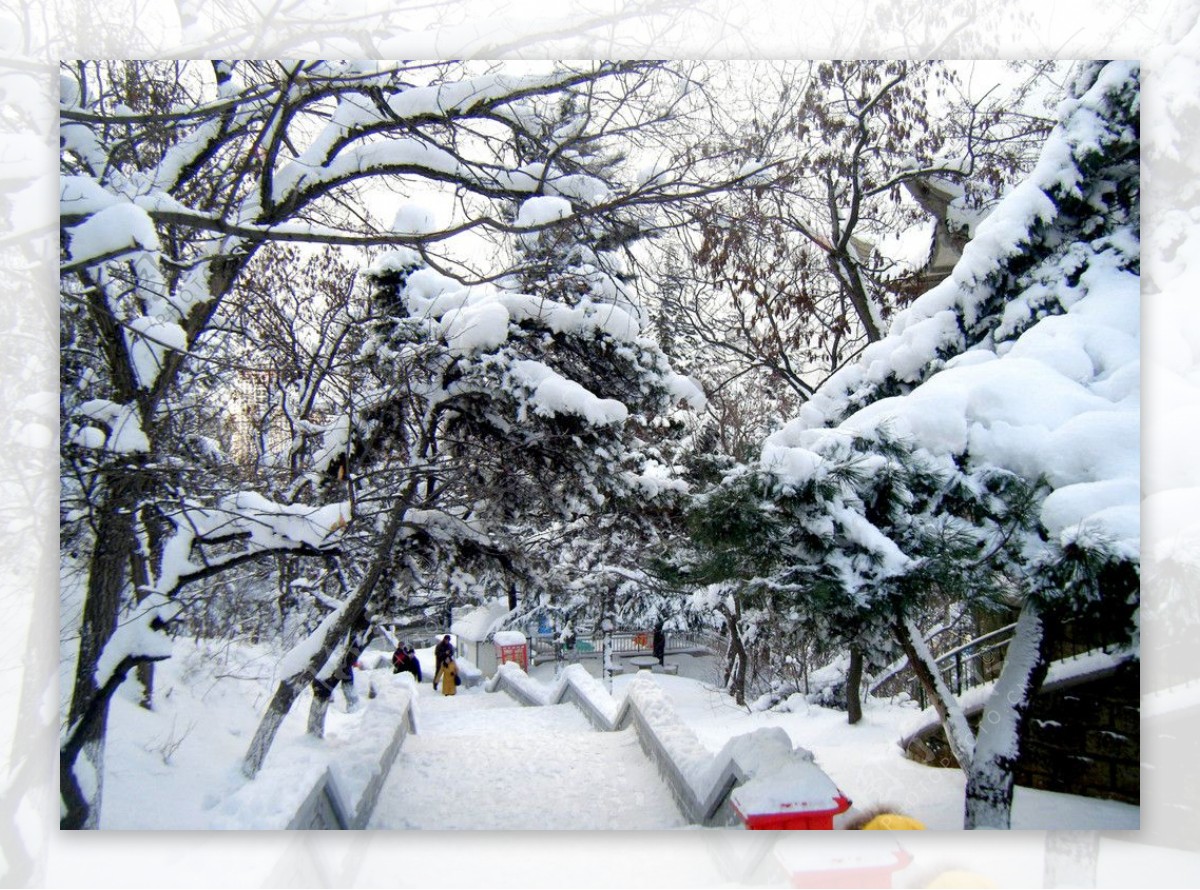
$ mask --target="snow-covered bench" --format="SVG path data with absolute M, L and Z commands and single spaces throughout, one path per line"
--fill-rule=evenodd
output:
M 640 670 L 649 670 L 654 673 L 677 674 L 679 669 L 678 664 L 660 664 L 657 658 L 653 656 L 639 655 L 625 659 L 624 673 L 635 673 Z

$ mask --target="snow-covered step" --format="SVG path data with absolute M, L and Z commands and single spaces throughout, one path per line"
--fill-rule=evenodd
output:
M 463 689 L 449 699 L 424 688 L 419 699 L 418 733 L 408 736 L 381 794 L 368 829 L 479 829 L 648 830 L 686 827 L 687 823 L 651 761 L 643 753 L 633 729 L 609 733 L 595 731 L 573 704 L 521 708 L 506 694 Z

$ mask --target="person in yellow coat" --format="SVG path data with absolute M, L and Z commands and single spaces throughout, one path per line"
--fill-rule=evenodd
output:
M 446 657 L 438 666 L 434 676 L 433 683 L 434 689 L 437 689 L 438 682 L 441 681 L 443 695 L 448 696 L 455 695 L 460 682 L 456 663 L 452 657 Z

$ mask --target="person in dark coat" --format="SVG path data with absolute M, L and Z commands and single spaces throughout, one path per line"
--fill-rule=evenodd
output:
M 411 671 L 414 675 L 418 683 L 423 679 L 421 666 L 414 649 L 411 645 L 407 645 L 406 650 L 411 667 Z
M 659 660 L 660 665 L 664 665 L 665 661 L 665 635 L 662 623 L 660 623 L 655 626 L 653 634 L 652 647 L 652 655 Z
M 397 648 L 393 655 L 394 673 L 405 672 L 411 673 L 419 683 L 423 679 L 419 662 L 412 647 L 401 644 Z
M 440 667 L 447 658 L 454 658 L 455 650 L 448 633 L 436 644 L 434 652 L 434 662 L 436 666 Z

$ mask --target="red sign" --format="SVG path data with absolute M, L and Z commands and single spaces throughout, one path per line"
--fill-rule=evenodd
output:
M 524 670 L 528 670 L 528 648 L 526 644 L 520 644 L 516 645 L 497 645 L 497 655 L 499 664 L 510 662 L 516 663 Z

